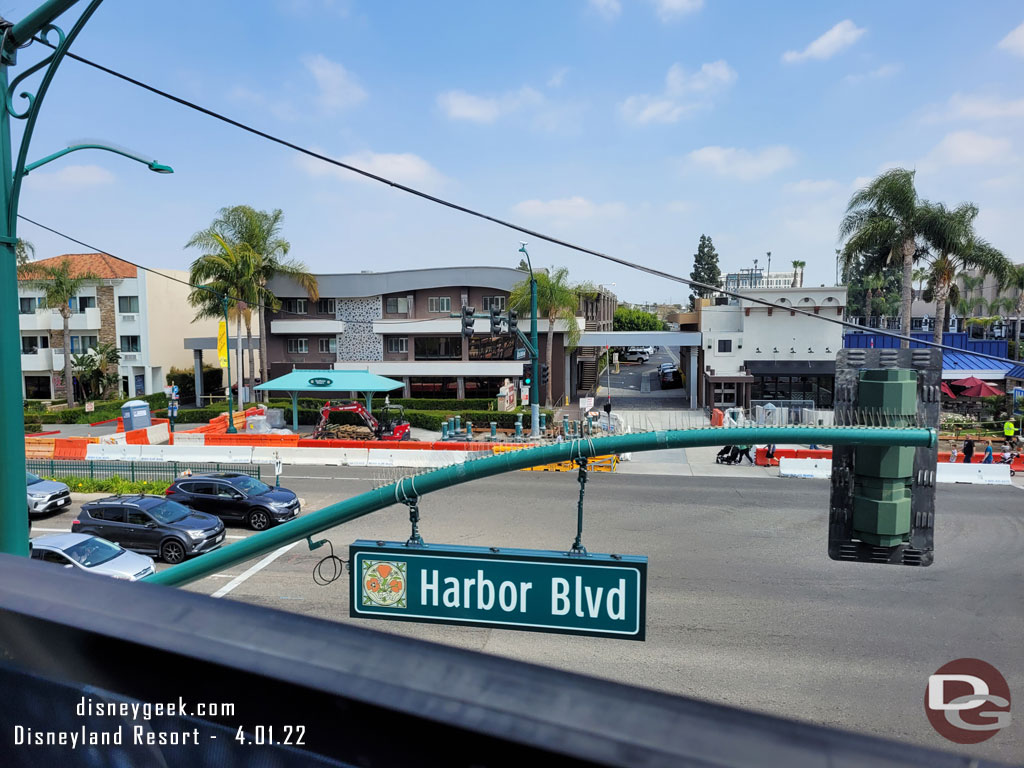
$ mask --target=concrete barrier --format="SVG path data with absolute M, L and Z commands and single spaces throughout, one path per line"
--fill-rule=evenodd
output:
M 161 445 L 170 443 L 170 433 L 167 423 L 159 423 L 146 428 L 147 437 L 150 445 Z
M 940 462 L 937 466 L 936 482 L 941 483 L 958 483 L 996 485 L 1010 485 L 1009 465 L 1000 464 L 980 464 L 944 463 Z
M 141 446 L 137 445 L 119 444 L 109 444 L 98 443 L 87 445 L 86 458 L 87 461 L 135 461 L 139 458 Z
M 829 479 L 831 475 L 831 467 L 832 463 L 830 459 L 814 458 L 790 458 L 784 457 L 779 460 L 780 476 L 787 477 Z
M 205 445 L 205 440 L 206 436 L 204 433 L 182 432 L 176 432 L 174 435 L 174 445 L 179 446 L 201 446 Z
M 100 436 L 99 442 L 103 444 L 118 444 L 123 445 L 127 443 L 125 432 L 121 432 Z

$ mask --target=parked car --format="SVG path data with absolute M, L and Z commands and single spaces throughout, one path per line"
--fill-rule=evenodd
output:
M 667 389 L 680 388 L 683 386 L 681 372 L 677 369 L 675 367 L 662 369 L 659 376 L 661 389 Z
M 651 346 L 647 346 L 642 348 L 646 351 L 649 356 L 653 356 L 657 351 L 658 347 Z
M 638 362 L 645 363 L 649 359 L 649 355 L 644 348 L 629 348 L 620 356 L 620 360 L 627 362 Z
M 62 533 L 37 537 L 30 540 L 31 559 L 68 568 L 75 568 L 84 572 L 108 576 L 119 579 L 134 581 L 150 575 L 155 571 L 153 558 L 126 550 L 117 544 L 98 537 L 80 533 Z
M 663 363 L 659 365 L 659 371 L 662 372 L 666 370 L 677 370 L 676 364 L 672 363 Z
M 26 472 L 27 492 L 27 507 L 29 515 L 45 513 L 65 507 L 71 503 L 70 490 L 66 484 L 60 482 L 45 480 L 30 472 Z
M 254 530 L 265 530 L 274 524 L 286 522 L 300 513 L 300 503 L 295 493 L 285 488 L 272 487 L 246 474 L 223 472 L 176 479 L 167 489 L 166 495 L 173 496 L 174 500 L 191 508 L 214 515 L 222 519 L 243 521 Z
M 78 518 L 72 522 L 72 531 L 99 536 L 134 551 L 159 555 L 165 562 L 172 564 L 180 563 L 188 557 L 216 549 L 225 539 L 225 524 L 215 516 L 194 511 L 162 496 L 137 494 L 129 496 L 113 496 L 83 504 Z

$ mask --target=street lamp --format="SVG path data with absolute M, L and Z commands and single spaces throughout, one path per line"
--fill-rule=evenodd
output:
M 611 362 L 610 345 L 606 345 L 606 366 L 608 387 L 607 406 L 607 411 L 609 414 L 609 422 L 608 424 L 609 434 L 611 431 L 610 413 L 611 409 L 611 382 L 610 378 L 611 372 Z M 616 282 L 605 284 L 599 284 L 597 289 L 607 286 L 609 287 L 618 285 Z
M 28 166 L 27 155 L 41 106 L 58 67 L 71 45 L 103 0 L 90 0 L 66 33 L 52 23 L 79 0 L 46 0 L 16 24 L 0 17 L 0 295 L 10 302 L 17 293 L 16 251 L 18 210 L 22 182 L 26 172 L 62 155 L 88 145 L 72 147 Z M 0 401 L 0 454 L 4 459 L 0 464 L 0 552 L 24 556 L 29 555 L 29 531 L 27 515 L 20 512 L 23 507 L 25 449 L 19 398 L 13 394 L 22 390 L 18 315 L 8 307 L 0 313 L 0 389 L 5 395 Z M 9 75 L 20 53 L 38 35 L 55 50 L 11 79 Z M 11 118 L 25 121 L 16 157 L 12 150 Z M 34 94 L 27 90 L 24 81 L 39 71 L 42 75 Z M 147 165 L 155 172 L 169 173 L 171 169 L 148 160 Z M 127 154 L 98 144 L 97 148 Z M 24 101 L 15 106 L 15 94 Z M 51 45 L 49 37 L 57 38 Z
M 536 438 L 540 436 L 539 412 L 539 358 L 537 318 L 537 285 L 529 255 L 526 248 L 527 243 L 522 241 L 519 251 L 525 255 L 530 275 L 531 301 L 531 333 L 530 340 L 533 348 L 532 363 L 532 371 L 530 387 L 531 421 L 531 437 Z
M 95 149 L 107 151 L 124 156 L 146 165 L 153 172 L 164 174 L 170 174 L 174 172 L 170 166 L 163 165 L 152 159 L 109 145 L 99 143 L 72 144 L 66 148 L 25 166 L 22 175 L 28 175 L 31 171 L 56 159 L 72 152 L 85 149 Z

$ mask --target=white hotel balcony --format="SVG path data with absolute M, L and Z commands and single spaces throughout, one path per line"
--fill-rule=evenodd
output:
M 53 357 L 50 349 L 40 349 L 36 352 L 32 354 L 21 354 L 21 370 L 24 372 L 39 372 L 44 371 L 49 372 L 53 370 Z M 61 365 L 63 365 L 63 356 L 61 356 Z
M 58 310 L 44 308 L 38 309 L 33 313 L 19 314 L 19 329 L 23 331 L 54 331 L 63 329 L 63 319 Z M 83 311 L 73 313 L 69 319 L 69 329 L 75 331 L 98 330 L 101 324 L 99 308 L 88 308 Z

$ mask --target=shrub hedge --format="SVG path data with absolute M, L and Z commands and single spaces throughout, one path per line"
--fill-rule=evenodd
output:
M 66 409 L 41 415 L 42 423 L 61 423 L 65 424 L 82 423 L 86 424 L 121 417 L 121 406 L 129 400 L 114 400 L 112 401 L 96 401 L 95 410 L 91 412 L 86 412 L 84 406 Z M 152 410 L 167 407 L 167 399 L 163 392 L 129 399 L 134 400 L 142 400 L 148 403 Z

